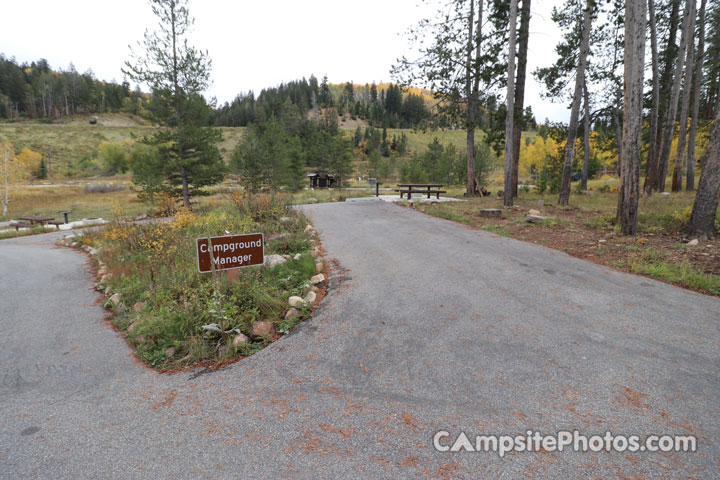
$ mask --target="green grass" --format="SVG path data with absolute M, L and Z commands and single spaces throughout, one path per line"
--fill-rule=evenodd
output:
M 0 240 L 38 234 L 54 231 L 57 230 L 53 227 L 36 226 L 28 229 L 20 230 L 16 231 L 15 229 L 7 230 L 0 232 Z
M 435 216 L 449 220 L 461 223 L 467 224 L 471 224 L 472 220 L 464 215 L 460 213 L 449 211 L 441 207 L 434 207 L 427 210 L 426 213 Z
M 697 290 L 710 292 L 716 295 L 720 295 L 720 276 L 710 275 L 704 273 L 693 266 L 687 261 L 680 263 L 670 263 L 665 261 L 663 253 L 656 250 L 650 249 L 637 257 L 630 265 L 631 271 L 666 281 L 683 285 Z
M 488 225 L 481 227 L 482 230 L 506 237 L 511 237 L 511 235 L 503 226 L 495 225 Z

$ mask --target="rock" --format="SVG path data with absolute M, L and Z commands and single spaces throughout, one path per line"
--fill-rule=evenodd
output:
M 139 325 L 138 322 L 133 322 L 128 326 L 127 331 L 128 333 L 132 333 Z
M 275 331 L 274 327 L 272 323 L 268 321 L 261 321 L 253 323 L 251 330 L 251 336 L 256 337 L 270 336 L 274 335 Z
M 295 260 L 299 260 L 301 258 L 301 254 L 299 253 L 298 253 L 294 255 L 293 259 Z
M 88 254 L 92 256 L 95 256 L 99 253 L 98 252 L 95 248 L 89 247 L 87 251 Z
M 317 297 L 315 292 L 311 291 L 310 292 L 309 291 L 304 299 L 304 300 L 306 303 L 311 304 L 315 301 Z
M 581 194 L 590 196 L 594 195 L 594 191 L 590 190 L 581 190 L 580 192 Z
M 324 274 L 321 273 L 311 277 L 310 281 L 311 285 L 320 286 L 324 284 L 326 280 Z
M 144 310 L 146 306 L 146 302 L 136 302 L 133 306 L 133 312 L 136 313 L 140 313 Z
M 312 286 L 308 283 L 306 282 L 303 286 L 303 296 L 307 294 L 312 288 Z
M 284 216 L 279 218 L 279 222 L 284 223 L 288 223 L 292 221 L 292 218 L 290 217 Z
M 286 260 L 290 260 L 291 256 L 286 254 L 283 254 L 282 257 Z
M 110 287 L 108 286 L 107 286 L 104 291 L 105 296 L 106 295 L 110 295 L 112 291 Z
M 313 197 L 309 198 L 308 198 L 307 202 L 310 203 L 316 203 L 319 201 L 315 198 L 311 198 Z
M 144 220 L 148 218 L 149 218 L 147 214 L 143 213 L 144 214 L 141 214 L 136 217 L 135 216 L 135 221 L 139 221 Z
M 605 243 L 608 242 L 604 239 L 600 239 L 599 238 L 598 243 Z
M 77 248 L 81 245 L 77 242 L 72 242 L 70 246 L 74 248 Z
M 101 277 L 108 273 L 107 268 L 104 266 L 102 266 L 102 267 L 98 269 L 98 275 Z
M 313 249 L 312 254 L 311 252 L 312 257 L 318 257 L 320 256 L 320 252 L 318 248 L 314 248 L 316 249 Z
M 320 273 L 324 271 L 324 263 L 322 262 L 317 262 L 316 264 L 315 262 L 315 267 L 316 273 Z
M 696 238 L 697 239 L 693 239 L 688 242 L 687 245 L 691 247 L 696 246 L 699 244 L 699 240 Z
M 120 303 L 119 302 L 115 308 L 118 313 L 123 313 L 127 312 L 127 307 L 121 302 Z
M 502 213 L 502 210 L 498 209 L 481 209 L 480 211 L 480 215 L 484 217 L 501 217 Z
M 284 238 L 289 236 L 289 234 L 285 232 L 281 233 L 278 233 L 267 237 L 267 241 L 271 241 L 277 239 Z
M 109 299 L 112 304 L 116 306 L 120 303 L 120 295 L 119 293 L 115 293 Z
M 234 336 L 232 343 L 235 348 L 237 348 L 241 345 L 248 343 L 251 340 L 247 336 L 241 333 Z
M 170 359 L 174 357 L 176 351 L 175 347 L 169 347 L 165 349 L 165 355 L 167 359 Z
M 96 291 L 101 292 L 104 290 L 104 285 L 103 287 L 102 283 L 98 282 L 95 286 Z
M 301 307 L 304 305 L 305 301 L 302 297 L 296 296 L 290 296 L 288 300 L 288 304 L 292 307 Z
M 100 281 L 101 284 L 107 284 L 111 278 L 111 276 L 109 273 L 101 276 Z
M 530 215 L 541 215 L 541 212 L 537 210 L 533 209 L 532 209 L 527 213 Z
M 264 266 L 271 268 L 280 265 L 284 264 L 287 260 L 281 255 L 276 254 L 272 254 L 264 257 Z
M 551 219 L 548 217 L 537 215 L 532 215 L 528 214 L 527 216 L 526 214 L 526 221 L 530 223 L 536 223 Z
M 304 230 L 304 233 L 309 234 L 311 234 L 315 232 L 315 231 L 312 225 L 308 224 L 308 226 L 307 224 Z
M 314 286 L 313 285 L 310 289 L 310 291 L 311 291 L 317 294 L 320 293 L 320 289 L 318 287 Z
M 288 310 L 284 316 L 285 320 L 288 320 L 296 317 L 299 315 L 299 311 L 295 308 L 293 307 Z
M 671 195 L 670 194 L 669 192 L 661 192 L 660 195 L 667 196 Z

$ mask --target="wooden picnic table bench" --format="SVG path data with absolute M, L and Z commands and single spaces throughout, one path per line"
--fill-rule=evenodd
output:
M 52 220 L 47 222 L 47 223 L 51 225 L 55 225 L 59 231 L 60 224 L 61 225 L 67 223 L 61 220 Z
M 17 232 L 21 228 L 31 228 L 32 226 L 32 224 L 24 222 L 21 222 L 17 223 L 11 223 L 11 226 L 15 228 Z
M 428 200 L 431 194 L 436 195 L 436 198 L 439 199 L 439 195 L 447 191 L 439 189 L 444 186 L 441 184 L 427 184 L 397 184 L 397 186 L 401 188 L 394 190 L 400 193 L 400 198 L 403 198 L 403 194 L 407 194 L 408 200 L 411 200 L 413 193 L 427 195 Z

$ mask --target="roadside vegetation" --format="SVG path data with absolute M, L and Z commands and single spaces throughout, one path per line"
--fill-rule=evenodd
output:
M 281 336 L 290 332 L 297 323 L 308 316 L 311 307 L 309 303 L 297 306 L 298 315 L 285 319 L 289 296 L 304 296 L 312 289 L 308 281 L 316 272 L 312 233 L 306 230 L 307 221 L 300 213 L 287 208 L 291 197 L 279 195 L 236 195 L 229 195 L 224 206 L 198 207 L 192 212 L 183 209 L 177 212 L 171 222 L 159 222 L 140 225 L 127 222 L 121 211 L 107 228 L 78 237 L 80 242 L 97 250 L 96 260 L 99 266 L 100 286 L 107 294 L 105 306 L 113 311 L 110 322 L 124 333 L 140 359 L 155 368 L 166 370 L 200 363 L 217 364 L 253 354 Z M 240 269 L 238 281 L 229 282 L 224 272 L 202 274 L 198 272 L 195 242 L 196 238 L 223 235 L 227 230 L 235 234 L 263 232 L 266 240 L 265 255 L 289 255 L 288 261 L 271 268 L 263 266 Z M 269 322 L 273 327 L 258 335 L 258 322 Z

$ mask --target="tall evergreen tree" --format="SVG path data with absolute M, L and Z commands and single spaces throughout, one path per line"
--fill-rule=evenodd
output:
M 225 166 L 215 143 L 222 137 L 220 131 L 212 127 L 206 127 L 210 109 L 200 94 L 209 86 L 211 61 L 207 53 L 188 45 L 187 36 L 194 22 L 189 13 L 186 0 L 151 0 L 150 4 L 153 12 L 159 20 L 159 29 L 155 32 L 145 31 L 144 41 L 140 45 L 145 51 L 141 54 L 131 53 L 131 60 L 126 62 L 123 71 L 129 78 L 139 83 L 147 84 L 152 90 L 155 116 L 166 127 L 144 139 L 147 143 L 157 145 L 165 161 L 163 168 L 166 180 L 182 195 L 184 206 L 190 208 L 190 195 L 202 193 L 202 187 L 218 183 L 224 178 Z

